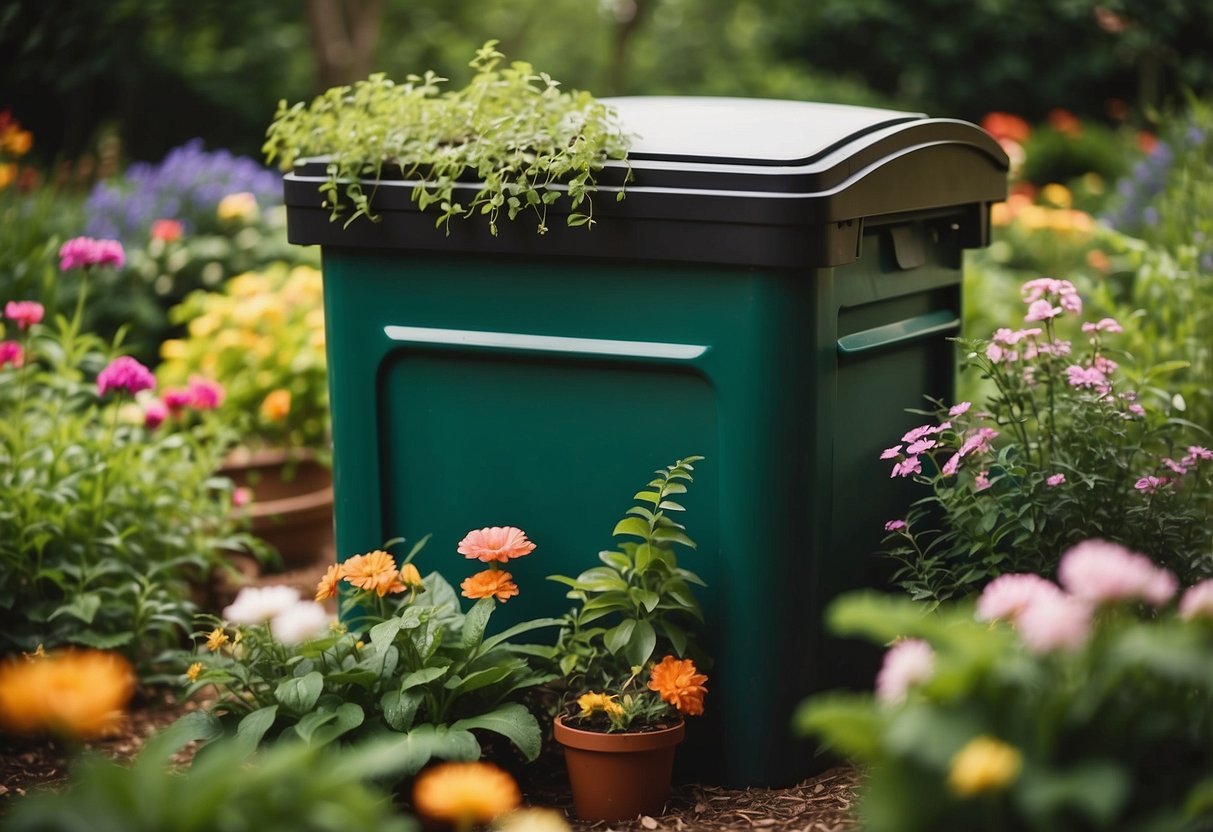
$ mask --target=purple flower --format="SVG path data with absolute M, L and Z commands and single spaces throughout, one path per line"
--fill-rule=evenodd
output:
M 886 449 L 880 454 L 880 460 L 889 459 L 897 457 L 902 452 L 902 445 L 897 445 Z
M 132 394 L 155 387 L 155 378 L 149 370 L 134 358 L 127 356 L 121 356 L 115 359 L 100 372 L 97 378 L 98 394 L 102 396 L 111 390 L 122 390 Z

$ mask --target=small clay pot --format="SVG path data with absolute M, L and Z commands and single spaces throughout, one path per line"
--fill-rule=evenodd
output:
M 631 819 L 641 815 L 655 816 L 661 814 L 669 795 L 675 751 L 685 734 L 684 722 L 657 731 L 609 733 L 583 730 L 566 725 L 561 715 L 554 723 L 554 737 L 565 748 L 565 758 L 577 816 L 586 821 L 615 821 Z

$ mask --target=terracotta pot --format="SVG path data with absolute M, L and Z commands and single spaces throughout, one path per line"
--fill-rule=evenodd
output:
M 577 816 L 586 821 L 621 821 L 644 815 L 655 816 L 661 814 L 669 795 L 676 746 L 684 739 L 685 725 L 681 722 L 670 728 L 648 732 L 605 733 L 578 729 L 565 724 L 562 715 L 555 720 L 554 738 L 564 746 L 566 763 Z
M 253 502 L 239 509 L 251 522 L 251 533 L 276 548 L 288 568 L 334 559 L 333 494 L 331 470 L 305 451 L 265 450 L 252 452 L 239 447 L 229 455 L 219 473 L 232 479 L 237 486 L 250 489 Z

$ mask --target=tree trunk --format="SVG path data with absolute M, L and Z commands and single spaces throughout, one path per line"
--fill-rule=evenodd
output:
M 318 82 L 321 89 L 348 84 L 366 77 L 374 65 L 374 55 L 381 27 L 384 0 L 307 0 L 307 11 Z

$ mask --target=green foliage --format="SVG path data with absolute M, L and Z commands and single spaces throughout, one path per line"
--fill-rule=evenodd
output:
M 1045 125 L 1034 130 L 1024 144 L 1025 159 L 1020 174 L 1022 180 L 1041 186 L 1051 183 L 1067 184 L 1087 174 L 1093 174 L 1106 183 L 1114 182 L 1128 172 L 1130 160 L 1137 146 L 1129 143 L 1135 138 L 1126 131 L 1113 129 L 1088 121 L 1072 130 L 1059 130 Z
M 144 667 L 160 650 L 176 643 L 190 630 L 190 581 L 203 579 L 219 562 L 221 548 L 242 548 L 244 539 L 229 521 L 231 483 L 213 476 L 231 437 L 219 422 L 204 419 L 188 429 L 145 428 L 142 408 L 130 401 L 101 400 L 94 378 L 114 352 L 93 336 L 79 333 L 80 315 L 70 321 L 60 316 L 50 326 L 37 324 L 19 338 L 25 352 L 25 365 L 0 368 L 0 597 L 0 639 L 5 651 L 72 644 L 120 649 Z
M 606 159 L 623 159 L 628 145 L 611 111 L 585 92 L 561 92 L 558 82 L 521 61 L 499 68 L 503 56 L 489 40 L 470 63 L 477 73 L 464 89 L 439 91 L 446 80 L 430 70 L 399 85 L 380 73 L 349 87 L 332 88 L 308 105 L 281 102 L 264 147 L 267 159 L 287 169 L 302 156 L 327 156 L 327 180 L 320 189 L 335 221 L 352 207 L 346 225 L 361 216 L 377 219 L 362 181 L 377 182 L 390 170 L 407 179 L 418 179 L 411 196 L 421 209 L 437 208 L 436 226 L 448 227 L 452 218 L 486 215 L 493 235 L 502 212 L 512 220 L 522 213 L 533 213 L 540 233 L 545 233 L 548 207 L 566 198 L 569 225 L 593 225 L 591 193 L 595 188 L 595 177 Z M 476 177 L 475 187 L 465 182 L 466 176 Z
M 210 713 L 218 731 L 241 742 L 250 752 L 261 743 L 299 740 L 313 746 L 389 734 L 404 735 L 399 747 L 407 752 L 403 767 L 411 775 L 433 758 L 475 760 L 482 754 L 475 730 L 504 736 L 529 761 L 540 754 L 541 736 L 538 722 L 522 702 L 529 690 L 554 678 L 532 668 L 527 656 L 531 648 L 512 643 L 520 634 L 561 623 L 555 619 L 531 619 L 492 636 L 485 636 L 496 601 L 483 597 L 464 613 L 454 589 L 436 572 L 391 598 L 350 587 L 343 603 L 351 629 L 340 626 L 300 642 L 275 634 L 276 623 L 236 613 L 240 598 L 224 614 L 241 620 L 236 623 L 213 617 L 202 618 L 206 629 L 194 635 L 210 642 L 197 650 L 187 693 L 192 696 L 213 686 L 220 694 Z M 405 560 L 407 570 L 419 546 Z
M 1102 607 L 1095 615 L 1093 633 L 1075 650 L 1032 651 L 1009 624 L 976 621 L 971 605 L 945 603 L 929 614 L 925 606 L 900 597 L 863 593 L 840 597 L 826 613 L 833 633 L 862 637 L 879 644 L 899 638 L 918 639 L 929 645 L 930 667 L 898 695 L 832 692 L 809 698 L 795 715 L 796 731 L 868 767 L 861 789 L 859 809 L 864 830 L 879 832 L 949 829 L 1182 830 L 1208 829 L 1213 810 L 1207 799 L 1213 764 L 1208 738 L 1213 730 L 1213 621 L 1167 611 L 1142 617 L 1127 603 Z
M 1005 571 L 1053 574 L 1057 553 L 1080 539 L 1097 535 L 1146 553 L 1190 581 L 1212 574 L 1210 511 L 1213 506 L 1213 464 L 1207 456 L 1208 437 L 1191 425 L 1145 405 L 1175 365 L 1138 369 L 1115 346 L 1120 326 L 1114 322 L 1087 323 L 1080 334 L 1062 314 L 1062 304 L 1075 313 L 1082 307 L 1071 283 L 1041 279 L 1024 285 L 1026 299 L 1033 290 L 1058 313 L 1027 330 L 1000 329 L 991 340 L 965 340 L 963 369 L 978 372 L 990 393 L 983 405 L 938 406 L 935 423 L 918 428 L 886 453 L 895 460 L 894 475 L 911 476 L 931 491 L 910 508 L 903 527 L 892 526 L 886 542 L 892 556 L 902 562 L 896 581 L 916 598 L 938 600 L 963 596 Z M 1088 343 L 1084 349 L 1061 337 L 1069 331 Z
M 705 585 L 697 574 L 678 565 L 677 547 L 693 549 L 696 545 L 670 513 L 686 511 L 677 499 L 687 491 L 700 456 L 689 456 L 655 472 L 657 476 L 633 497 L 637 502 L 615 526 L 616 549 L 599 552 L 601 566 L 590 568 L 576 577 L 553 575 L 548 578 L 571 587 L 566 596 L 579 604 L 565 616 L 554 658 L 574 700 L 587 691 L 614 691 L 624 709 L 609 720 L 617 731 L 635 720 L 652 722 L 669 712 L 639 681 L 645 668 L 659 655 L 693 656 L 703 663 L 702 653 L 696 644 L 695 631 L 703 621 L 703 613 L 690 585 Z
M 351 829 L 373 829 L 388 832 L 412 832 L 418 825 L 394 808 L 390 790 L 382 784 L 409 768 L 409 748 L 399 739 L 371 742 L 348 748 L 310 746 L 301 742 L 283 743 L 250 757 L 239 741 L 214 741 L 186 772 L 173 770 L 172 755 L 189 741 L 209 738 L 213 731 L 204 721 L 188 717 L 150 739 L 132 765 L 94 757 L 80 760 L 66 789 L 34 794 L 12 805 L 5 827 L 16 832 L 48 832 L 52 830 L 87 829 L 99 832 L 162 832 L 166 830 L 215 830 L 219 832 L 263 832 L 267 830 L 305 830 L 309 832 L 340 832 Z

